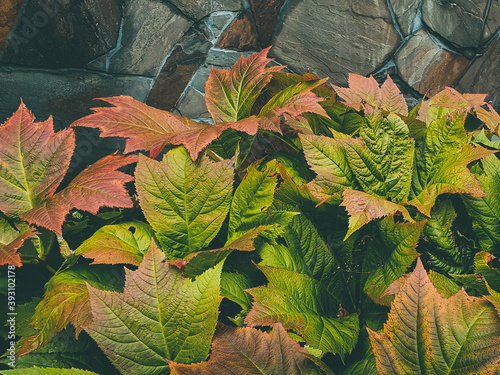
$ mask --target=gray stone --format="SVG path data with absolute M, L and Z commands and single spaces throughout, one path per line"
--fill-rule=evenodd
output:
M 352 72 L 364 75 L 370 74 L 384 63 L 393 53 L 400 41 L 399 35 L 392 24 L 392 19 L 387 4 L 380 0 L 343 1 L 317 0 L 304 1 L 292 0 L 290 7 L 279 32 L 272 42 L 271 55 L 298 73 L 304 73 L 308 71 L 321 78 L 329 76 L 334 84 L 347 84 L 347 73 Z
M 191 19 L 198 21 L 205 17 L 211 13 L 224 10 L 229 11 L 237 11 L 243 8 L 242 0 L 169 0 L 169 2 L 175 6 L 186 16 Z
M 431 96 L 437 93 L 446 87 L 454 84 L 457 79 L 461 76 L 469 64 L 469 60 L 464 57 L 442 49 L 432 40 L 424 29 L 421 29 L 410 38 L 398 52 L 395 57 L 395 62 L 398 69 L 399 76 L 405 81 L 414 89 L 427 96 Z
M 413 29 L 416 19 L 418 11 L 419 6 L 422 0 L 390 0 L 393 9 L 398 23 L 402 32 L 405 37 L 412 33 Z
M 179 115 L 184 116 L 190 118 L 204 118 L 211 117 L 206 107 L 205 98 L 204 94 L 195 89 L 190 86 L 185 93 L 179 100 L 175 107 Z
M 78 70 L 71 70 L 63 72 L 54 70 L 27 70 L 6 66 L 0 66 L 0 103 L 0 123 L 2 123 L 18 109 L 21 97 L 27 106 L 39 120 L 46 120 L 50 114 L 54 116 L 54 120 L 58 129 L 65 127 L 77 119 L 91 113 L 90 109 L 100 104 L 92 99 L 97 98 L 121 95 L 129 95 L 140 101 L 145 101 L 152 82 L 150 78 L 130 76 L 114 76 Z
M 109 73 L 123 73 L 150 76 L 156 76 L 161 68 L 166 57 L 173 47 L 193 23 L 160 0 L 127 0 L 124 10 L 124 16 L 121 46 L 109 55 Z
M 212 42 L 215 43 L 221 33 L 230 23 L 235 17 L 237 15 L 226 12 L 221 13 L 217 13 L 213 14 L 206 18 L 206 23 L 209 28 L 212 32 Z
M 22 16 L 14 28 L 7 47 L 1 61 L 7 64 L 15 64 L 42 67 L 85 67 L 87 63 L 104 54 L 115 47 L 118 38 L 122 11 L 122 0 L 81 0 L 77 1 L 61 0 L 28 0 L 25 5 Z
M 491 0 L 491 4 L 487 18 L 483 34 L 483 38 L 482 41 L 483 43 L 489 40 L 500 28 L 500 1 L 496 0 Z
M 497 111 L 500 111 L 500 81 L 499 77 L 500 55 L 500 36 L 497 35 L 488 46 L 483 55 L 474 60 L 469 69 L 459 81 L 456 86 L 456 89 L 461 92 L 474 93 L 479 93 L 488 94 L 487 101 L 490 101 Z
M 429 28 L 440 35 L 447 40 L 459 47 L 477 47 L 481 44 L 485 10 L 489 0 L 424 0 L 422 10 L 422 16 L 425 23 Z

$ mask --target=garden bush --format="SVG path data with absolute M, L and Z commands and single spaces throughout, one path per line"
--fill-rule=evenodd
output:
M 238 61 L 231 70 L 212 69 L 206 85 L 206 104 L 214 124 L 201 123 L 150 107 L 127 96 L 100 99 L 107 104 L 55 134 L 51 118 L 39 123 L 23 104 L 0 128 L 0 255 L 2 290 L 8 301 L 2 308 L 8 321 L 3 330 L 5 374 L 447 374 L 499 373 L 500 363 L 500 170 L 498 129 L 500 117 L 485 101 L 485 94 L 461 94 L 449 87 L 411 109 L 390 77 L 380 86 L 373 77 L 349 76 L 349 88 L 334 87 L 318 77 L 281 72 L 282 66 L 270 66 L 267 49 Z M 65 178 L 75 147 L 76 127 L 98 128 L 102 137 L 125 137 L 125 150 L 100 159 L 71 179 Z

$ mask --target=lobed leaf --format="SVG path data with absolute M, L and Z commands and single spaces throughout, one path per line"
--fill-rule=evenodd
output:
M 266 57 L 270 47 L 245 58 L 242 55 L 230 70 L 218 69 L 212 68 L 206 83 L 205 92 L 205 96 L 207 108 L 216 124 L 227 122 L 235 122 L 242 119 L 250 117 L 252 107 L 263 88 L 269 83 L 272 77 L 271 73 L 283 69 L 279 66 L 266 68 L 266 66 L 271 60 Z
M 306 350 L 290 338 L 281 324 L 276 323 L 270 333 L 263 332 L 252 328 L 236 328 L 220 325 L 215 333 L 209 361 L 201 363 L 186 365 L 170 362 L 171 375 L 186 375 L 231 374 L 262 375 L 268 374 L 279 375 L 318 374 L 322 373 L 301 353 L 307 354 Z
M 99 375 L 99 374 L 89 371 L 74 368 L 68 369 L 64 369 L 48 367 L 41 367 L 33 366 L 35 367 L 18 369 L 4 370 L 3 369 L 2 374 L 11 375 Z
M 448 299 L 442 298 L 432 284 L 419 259 L 416 268 L 404 282 L 392 305 L 388 320 L 384 327 L 384 331 L 380 333 L 368 330 L 374 353 L 378 372 L 385 374 L 427 374 L 431 373 L 446 374 L 495 373 L 500 357 L 500 318 L 492 305 L 483 297 L 470 297 L 462 290 Z
M 137 374 L 163 374 L 169 370 L 165 359 L 181 363 L 189 363 L 203 361 L 208 357 L 211 341 L 215 330 L 220 302 L 220 278 L 222 263 L 202 274 L 194 280 L 183 278 L 180 270 L 170 266 L 165 260 L 165 254 L 152 243 L 137 271 L 126 270 L 126 277 L 124 293 L 117 293 L 104 291 L 88 286 L 94 322 L 86 328 L 86 332 L 95 340 L 117 369 L 122 373 Z
M 254 288 L 247 290 L 253 297 L 254 301 L 252 309 L 246 317 L 245 322 L 248 326 L 269 325 L 279 321 L 286 329 L 293 330 L 304 337 L 308 345 L 326 352 L 338 353 L 342 358 L 354 348 L 357 340 L 359 329 L 359 323 L 357 314 L 352 314 L 337 319 L 338 303 L 335 307 L 334 296 L 330 295 L 319 282 L 307 276 L 287 270 L 265 266 L 258 267 L 269 280 L 268 286 Z
M 17 251 L 24 243 L 28 238 L 38 233 L 31 229 L 28 230 L 23 233 L 19 233 L 9 225 L 7 221 L 0 217 L 0 266 L 8 264 L 13 265 L 17 267 L 21 267 L 22 263 L 20 255 Z
M 46 228 L 61 236 L 63 223 L 67 214 L 74 208 L 96 215 L 101 207 L 116 207 L 129 208 L 133 207 L 133 202 L 124 186 L 127 182 L 132 181 L 133 177 L 117 170 L 119 168 L 137 161 L 137 155 L 124 155 L 113 154 L 104 157 L 85 169 L 72 180 L 65 189 L 46 199 L 39 205 L 20 216 L 24 220 Z
M 155 231 L 162 249 L 175 258 L 182 258 L 203 248 L 214 238 L 221 226 L 229 210 L 231 202 L 233 175 L 232 160 L 226 160 L 216 163 L 210 162 L 206 156 L 193 163 L 184 147 L 180 147 L 168 152 L 160 163 L 141 155 L 136 170 L 136 186 L 141 207 L 147 220 Z
M 75 136 L 71 128 L 55 133 L 53 129 L 53 121 L 51 117 L 45 122 L 34 122 L 34 117 L 22 102 L 19 108 L 0 128 L 0 211 L 9 216 L 15 217 L 37 206 L 48 196 L 52 195 L 62 180 L 68 168 L 75 145 Z
M 150 245 L 153 232 L 149 225 L 138 221 L 133 221 L 112 225 L 108 225 L 101 228 L 97 231 L 89 238 L 84 241 L 75 251 L 75 255 L 82 255 L 87 258 L 91 258 L 95 260 L 90 264 L 131 264 L 137 266 L 141 263 L 143 256 Z

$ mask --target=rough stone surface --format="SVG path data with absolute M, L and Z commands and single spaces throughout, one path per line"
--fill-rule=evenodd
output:
M 489 0 L 424 0 L 422 10 L 422 16 L 425 23 L 431 29 L 447 40 L 459 47 L 478 47 L 482 40 L 482 29 L 484 21 L 484 15 Z
M 489 40 L 500 28 L 500 1 L 496 1 L 492 0 L 484 30 L 483 37 L 482 41 L 483 43 Z
M 278 17 L 281 9 L 285 2 L 285 0 L 249 0 L 254 17 L 258 34 L 263 48 L 267 47 L 270 45 Z
M 179 115 L 195 119 L 200 118 L 209 118 L 210 115 L 206 107 L 204 94 L 193 88 L 189 88 L 183 97 L 179 101 L 176 105 L 175 109 Z
M 401 40 L 393 25 L 390 13 L 385 1 L 379 0 L 351 0 L 332 3 L 328 0 L 312 0 L 310 1 L 292 1 L 290 8 L 279 33 L 272 43 L 274 47 L 271 51 L 271 55 L 298 73 L 304 73 L 308 71 L 320 77 L 331 77 L 334 84 L 345 84 L 347 80 L 347 73 L 354 72 L 364 75 L 371 73 L 390 57 Z
M 185 15 L 189 18 L 198 21 L 205 17 L 211 13 L 218 11 L 224 10 L 229 11 L 237 11 L 243 8 L 242 0 L 169 0 L 169 2 L 175 6 Z
M 148 98 L 147 104 L 160 109 L 171 110 L 177 101 L 194 74 L 205 60 L 208 50 L 213 46 L 205 34 L 196 28 L 192 28 L 181 40 L 176 46 L 174 50 L 167 60 L 161 72 L 157 78 Z
M 211 30 L 212 34 L 212 40 L 215 42 L 219 37 L 222 32 L 234 18 L 235 16 L 232 14 L 226 12 L 222 14 L 214 14 L 207 18 L 206 21 L 207 27 Z
M 123 31 L 121 46 L 117 51 L 113 51 L 109 59 L 109 73 L 123 73 L 150 76 L 156 76 L 161 68 L 166 56 L 177 42 L 191 26 L 192 22 L 160 0 L 129 0 L 125 6 L 124 12 Z
M 26 65 L 41 67 L 83 67 L 90 61 L 112 49 L 116 44 L 118 38 L 121 15 L 121 0 L 81 0 L 77 1 L 61 0 L 28 0 L 21 18 L 14 28 L 12 36 L 2 58 L 2 63 Z
M 456 86 L 456 89 L 461 92 L 476 93 L 487 93 L 488 95 L 487 100 L 491 101 L 494 107 L 500 112 L 500 81 L 499 77 L 500 55 L 500 36 L 496 36 L 491 42 L 483 55 L 479 57 L 473 62 L 468 70 L 460 80 Z
M 15 112 L 19 105 L 21 97 L 24 102 L 39 120 L 46 120 L 49 115 L 53 115 L 56 126 L 59 130 L 77 119 L 91 113 L 90 108 L 95 107 L 99 103 L 92 99 L 118 95 L 129 95 L 141 101 L 145 101 L 151 84 L 151 79 L 141 77 L 119 76 L 112 76 L 77 70 L 63 72 L 52 70 L 25 71 L 6 66 L 0 66 L 0 103 L 0 123 L 2 123 Z
M 390 0 L 393 9 L 397 19 L 400 29 L 404 36 L 407 36 L 412 33 L 414 24 L 417 16 L 418 10 L 421 0 Z
M 222 48 L 240 51 L 259 50 L 259 41 L 256 32 L 255 25 L 248 12 L 244 12 L 234 19 L 230 25 L 226 28 L 220 36 L 217 47 Z
M 414 89 L 423 94 L 431 96 L 442 90 L 447 86 L 451 86 L 463 73 L 469 64 L 469 60 L 464 57 L 442 49 L 437 45 L 433 41 L 425 30 L 421 29 L 411 37 L 397 54 L 395 60 L 399 75 L 404 80 Z
M 7 44 L 7 37 L 9 33 L 11 28 L 15 23 L 18 17 L 20 11 L 25 0 L 3 0 L 0 4 L 0 53 L 4 50 Z

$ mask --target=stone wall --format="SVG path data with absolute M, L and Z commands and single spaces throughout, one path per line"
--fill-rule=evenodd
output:
M 435 93 L 446 86 L 452 86 L 462 92 L 489 93 L 488 98 L 496 108 L 500 108 L 500 0 L 169 0 L 0 0 L 0 124 L 18 108 L 21 98 L 41 121 L 53 114 L 58 129 L 89 113 L 91 107 L 99 105 L 93 98 L 126 94 L 158 108 L 169 110 L 193 118 L 208 118 L 204 100 L 204 86 L 211 66 L 229 68 L 243 52 L 246 56 L 272 44 L 271 54 L 277 64 L 288 65 L 290 70 L 299 73 L 310 72 L 320 77 L 329 77 L 333 84 L 345 86 L 348 72 L 374 76 L 381 81 L 389 73 L 409 98 L 418 99 Z

